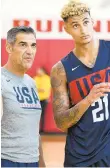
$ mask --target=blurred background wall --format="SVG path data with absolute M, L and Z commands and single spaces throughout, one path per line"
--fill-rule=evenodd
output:
M 6 63 L 7 59 L 7 54 L 5 50 L 6 36 L 8 30 L 13 27 L 25 25 L 26 26 L 30 26 L 36 31 L 37 39 L 37 50 L 36 57 L 34 63 L 32 67 L 28 72 L 28 73 L 31 77 L 35 76 L 36 69 L 42 66 L 44 66 L 50 74 L 51 68 L 52 66 L 63 57 L 71 50 L 73 49 L 74 45 L 74 43 L 70 36 L 64 32 L 63 25 L 63 23 L 60 17 L 60 13 L 61 9 L 63 6 L 68 0 L 2 0 L 1 5 L 2 3 L 2 32 L 1 47 L 2 45 L 1 52 L 1 62 L 2 66 Z M 104 39 L 110 39 L 110 0 L 81 0 L 87 3 L 91 8 L 91 13 L 94 20 L 94 28 L 96 32 L 96 36 L 99 38 Z M 60 132 L 56 127 L 53 117 L 52 108 L 51 98 L 50 97 L 50 101 L 46 110 L 45 117 L 45 129 L 44 127 L 45 132 L 53 132 L 57 133 Z

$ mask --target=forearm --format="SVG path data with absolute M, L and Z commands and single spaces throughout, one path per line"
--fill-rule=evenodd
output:
M 58 114 L 55 116 L 55 120 L 58 127 L 59 128 L 64 131 L 65 130 L 72 126 L 73 125 L 75 125 L 81 118 L 88 108 L 89 108 L 90 104 L 87 98 L 87 97 L 81 101 L 73 107 L 67 110 L 56 113 Z

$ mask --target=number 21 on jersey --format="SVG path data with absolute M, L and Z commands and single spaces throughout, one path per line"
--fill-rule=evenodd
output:
M 99 122 L 104 120 L 108 120 L 109 116 L 108 103 L 108 95 L 109 94 L 105 95 L 102 99 L 100 98 L 91 105 L 91 106 L 95 107 L 96 105 L 96 103 L 98 103 L 98 107 L 93 110 L 92 111 L 93 118 L 93 122 Z M 101 112 L 102 110 L 102 114 Z M 100 115 L 99 113 L 100 111 Z

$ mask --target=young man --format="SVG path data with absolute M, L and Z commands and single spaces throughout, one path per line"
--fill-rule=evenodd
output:
M 3 110 L 3 114 L 1 124 L 1 167 L 38 167 L 39 163 L 41 167 L 45 166 L 42 154 L 42 150 L 40 141 L 39 130 L 39 124 L 41 112 L 41 108 L 36 89 L 33 79 L 28 75 L 24 73 L 32 66 L 36 52 L 36 36 L 34 30 L 30 27 L 16 27 L 9 30 L 7 34 L 7 38 L 6 49 L 8 53 L 9 57 L 7 62 L 1 70 L 1 86 L 2 90 Z
M 67 130 L 67 137 L 65 149 L 65 156 L 64 167 L 80 167 L 86 166 L 101 167 L 105 167 L 110 166 L 110 102 L 110 41 L 99 40 L 94 37 L 93 22 L 91 17 L 89 8 L 85 4 L 78 2 L 71 1 L 64 7 L 62 11 L 61 16 L 64 21 L 64 27 L 65 31 L 71 35 L 75 42 L 75 48 L 69 54 L 56 64 L 53 66 L 51 74 L 51 80 L 53 92 L 53 104 L 54 116 L 57 126 L 62 130 Z

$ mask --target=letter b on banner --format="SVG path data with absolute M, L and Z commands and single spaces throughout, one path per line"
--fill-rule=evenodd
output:
M 30 24 L 31 23 L 27 20 L 13 20 L 13 27 L 22 26 L 29 26 Z

